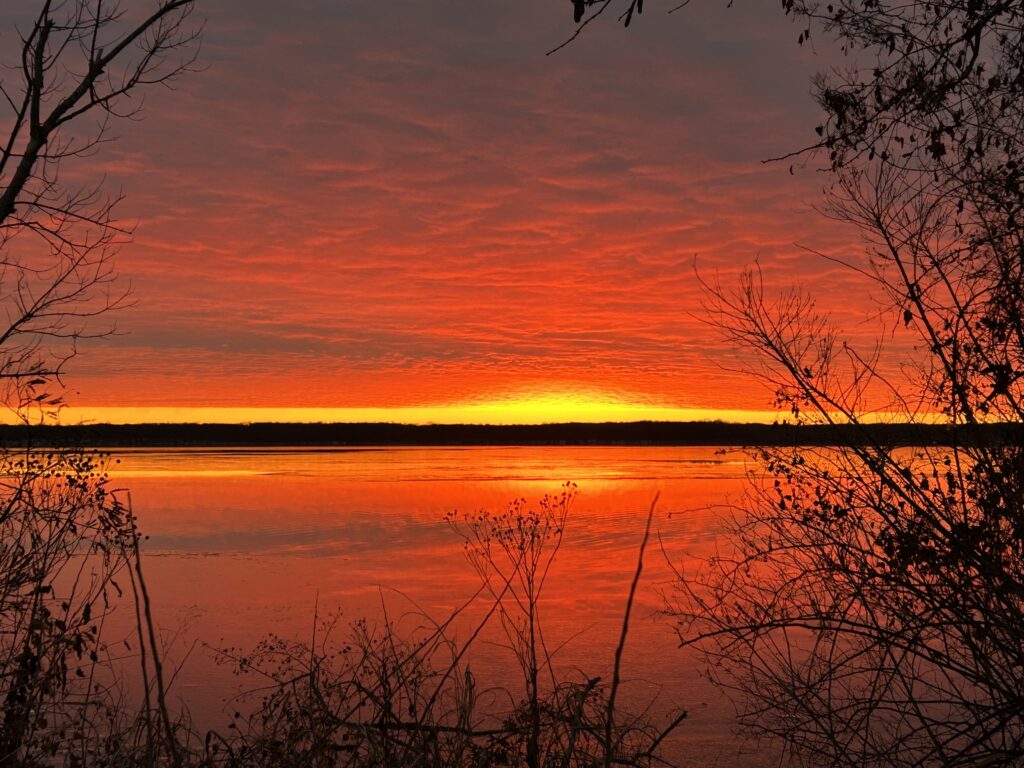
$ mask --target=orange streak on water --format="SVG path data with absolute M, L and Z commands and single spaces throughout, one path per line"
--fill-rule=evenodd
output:
M 347 621 L 364 615 L 380 622 L 383 608 L 406 629 L 423 624 L 422 613 L 441 620 L 473 594 L 480 582 L 465 560 L 460 541 L 442 518 L 450 510 L 503 509 L 512 499 L 558 492 L 567 479 L 581 487 L 541 606 L 549 648 L 560 648 L 555 662 L 566 675 L 608 675 L 647 508 L 656 491 L 662 493 L 655 524 L 666 555 L 650 551 L 624 659 L 637 701 L 657 686 L 637 680 L 657 681 L 674 703 L 695 711 L 683 740 L 689 750 L 706 741 L 712 750 L 723 749 L 723 703 L 704 687 L 692 659 L 678 654 L 670 622 L 655 618 L 675 577 L 672 567 L 691 567 L 695 557 L 710 550 L 718 524 L 711 509 L 742 489 L 742 456 L 719 456 L 705 448 L 441 448 L 330 452 L 134 452 L 122 454 L 113 474 L 115 484 L 130 487 L 134 509 L 147 536 L 145 562 L 161 625 L 213 646 L 251 647 L 267 631 L 297 638 L 308 638 L 315 604 L 323 615 L 341 609 Z M 220 704 L 238 683 L 198 653 L 181 674 L 177 691 L 208 725 L 226 725 Z M 497 646 L 503 640 L 496 626 L 468 659 L 481 684 L 516 685 L 511 657 Z M 480 603 L 457 626 L 463 637 L 487 605 Z

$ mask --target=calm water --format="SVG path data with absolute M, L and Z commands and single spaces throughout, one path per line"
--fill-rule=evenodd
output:
M 412 626 L 421 611 L 440 619 L 473 594 L 479 583 L 443 516 L 452 510 L 501 509 L 518 496 L 533 501 L 573 480 L 580 489 L 542 606 L 546 635 L 562 674 L 608 675 L 647 508 L 660 491 L 654 527 L 661 541 L 650 549 L 622 671 L 631 681 L 627 697 L 636 703 L 660 691 L 663 711 L 677 705 L 691 712 L 671 750 L 685 764 L 717 765 L 752 764 L 751 746 L 738 743 L 730 728 L 731 706 L 702 680 L 696 660 L 677 650 L 670 620 L 660 614 L 674 578 L 671 566 L 685 565 L 712 547 L 718 526 L 715 507 L 743 492 L 744 456 L 708 448 L 475 447 L 344 450 L 152 450 L 120 452 L 112 475 L 115 485 L 129 490 L 134 509 L 146 536 L 145 566 L 160 625 L 178 662 L 193 645 L 173 688 L 203 725 L 223 727 L 225 702 L 240 685 L 227 669 L 213 664 L 206 646 L 252 646 L 268 631 L 296 638 L 309 637 L 314 612 L 342 611 L 345 621 L 363 616 L 379 622 L 384 614 Z M 475 650 L 470 663 L 481 684 L 515 685 L 510 658 L 493 637 Z

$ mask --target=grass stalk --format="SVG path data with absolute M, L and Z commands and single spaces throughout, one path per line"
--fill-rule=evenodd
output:
M 650 506 L 639 550 L 636 569 L 632 580 L 624 613 L 620 636 L 615 650 L 612 682 L 608 697 L 604 739 L 605 753 L 605 768 L 611 768 L 614 761 L 614 748 L 613 739 L 615 704 L 621 680 L 621 660 L 629 629 L 629 622 L 637 588 L 642 573 L 644 553 L 648 544 L 655 509 L 661 492 L 655 494 Z

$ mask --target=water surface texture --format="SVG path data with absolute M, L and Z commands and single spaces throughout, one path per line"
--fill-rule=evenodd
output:
M 678 568 L 687 569 L 714 546 L 721 506 L 743 492 L 746 461 L 742 453 L 709 448 L 568 447 L 146 450 L 118 452 L 111 474 L 114 486 L 128 490 L 146 540 L 144 564 L 159 623 L 178 663 L 191 648 L 173 687 L 205 727 L 222 727 L 240 681 L 210 660 L 209 647 L 250 647 L 269 631 L 295 638 L 310 637 L 314 616 L 342 612 L 341 625 L 362 616 L 379 623 L 386 617 L 412 632 L 426 614 L 440 621 L 477 591 L 480 582 L 444 516 L 453 511 L 502 510 L 516 497 L 532 503 L 574 481 L 579 489 L 541 607 L 547 643 L 560 675 L 608 677 L 647 511 L 655 495 L 661 494 L 623 665 L 626 702 L 638 705 L 658 692 L 661 710 L 682 707 L 691 713 L 672 745 L 673 756 L 685 764 L 732 764 L 742 748 L 729 728 L 730 705 L 703 681 L 697 660 L 678 650 L 671 620 L 663 611 Z M 480 683 L 516 689 L 515 667 L 496 626 L 467 658 Z M 472 607 L 453 631 L 465 634 L 487 604 Z

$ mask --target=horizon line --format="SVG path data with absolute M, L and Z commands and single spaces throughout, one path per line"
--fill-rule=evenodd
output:
M 412 426 L 445 425 L 515 426 L 578 423 L 680 422 L 771 423 L 778 421 L 783 414 L 774 411 L 749 409 L 681 408 L 620 403 L 599 403 L 582 401 L 538 400 L 503 403 L 486 403 L 462 405 L 378 407 L 368 408 L 163 406 L 68 406 L 60 410 L 59 419 L 45 422 L 64 426 L 101 424 L 122 425 L 145 424 L 402 424 Z M 11 425 L 23 423 L 12 413 L 0 419 L 0 423 Z

